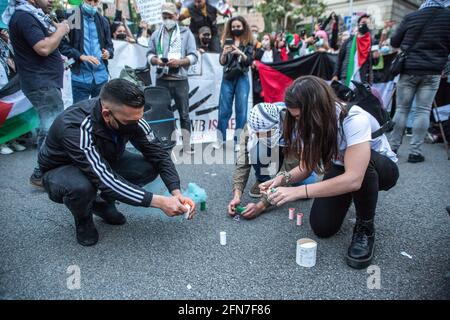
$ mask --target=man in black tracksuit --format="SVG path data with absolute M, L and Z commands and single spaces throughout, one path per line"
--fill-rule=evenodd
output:
M 52 201 L 65 204 L 74 216 L 78 242 L 83 245 L 94 245 L 98 240 L 98 233 L 94 224 L 92 214 L 100 216 L 107 224 L 120 225 L 126 223 L 126 218 L 115 208 L 115 200 L 136 206 L 161 208 L 168 216 L 180 215 L 187 211 L 185 204 L 194 205 L 191 200 L 182 196 L 180 190 L 180 179 L 169 154 L 153 142 L 153 136 L 150 128 L 146 121 L 142 119 L 144 108 L 144 96 L 137 86 L 123 79 L 115 79 L 105 85 L 100 94 L 100 98 L 83 101 L 70 107 L 58 116 L 51 127 L 46 140 L 39 153 L 38 162 L 43 174 L 44 188 Z M 141 187 L 155 179 L 159 174 L 173 197 L 154 195 Z M 142 155 L 136 154 L 125 151 L 125 145 L 129 140 Z M 193 218 L 194 209 L 188 218 Z

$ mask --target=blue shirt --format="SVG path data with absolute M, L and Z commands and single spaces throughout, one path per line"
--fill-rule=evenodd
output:
M 95 22 L 94 17 L 88 14 L 83 10 L 84 44 L 83 55 L 93 56 L 97 58 L 100 63 L 98 66 L 87 62 L 82 62 L 80 65 L 80 71 L 78 74 L 72 73 L 72 80 L 78 82 L 87 84 L 91 84 L 95 81 L 95 84 L 101 84 L 109 80 L 109 76 L 106 67 L 101 58 L 102 54 L 99 41 L 98 34 Z
M 18 9 L 13 15 L 10 21 L 9 26 L 10 38 L 13 49 L 14 49 L 15 59 L 21 87 L 24 92 L 29 92 L 44 88 L 63 88 L 63 79 L 64 67 L 62 58 L 58 49 L 55 49 L 49 56 L 41 56 L 32 48 L 39 42 L 49 36 L 47 29 L 30 13 Z

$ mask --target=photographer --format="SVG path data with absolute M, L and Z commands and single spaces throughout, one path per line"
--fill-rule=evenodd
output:
M 195 39 L 192 33 L 187 27 L 179 27 L 177 9 L 174 3 L 163 3 L 162 10 L 163 25 L 153 33 L 150 42 L 148 55 L 148 59 L 151 65 L 157 66 L 157 76 L 156 85 L 168 88 L 171 96 L 175 101 L 179 114 L 183 138 L 183 152 L 191 155 L 194 151 L 190 144 L 190 135 L 191 127 L 189 115 L 189 86 L 187 76 L 187 71 L 190 65 L 195 64 L 198 58 Z

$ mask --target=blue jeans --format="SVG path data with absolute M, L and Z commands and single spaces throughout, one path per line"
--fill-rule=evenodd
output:
M 408 115 L 410 111 L 414 98 L 416 107 L 413 118 L 412 134 L 410 150 L 410 154 L 421 155 L 422 153 L 421 146 L 423 142 L 429 126 L 429 122 L 431 107 L 440 83 L 440 75 L 415 75 L 401 74 L 400 79 L 397 85 L 397 96 L 396 100 L 397 108 L 393 120 L 395 123 L 394 129 L 390 137 L 390 143 L 392 148 L 397 150 L 401 144 L 403 135 L 406 125 Z
M 40 125 L 38 130 L 37 143 L 37 149 L 39 150 L 44 142 L 48 132 L 54 120 L 64 109 L 64 104 L 62 98 L 62 94 L 60 89 L 55 87 L 49 87 L 47 88 L 40 88 L 40 89 L 28 92 L 24 92 L 25 95 L 34 107 L 38 113 L 40 121 Z
M 235 100 L 236 130 L 236 132 L 243 128 L 247 119 L 248 99 L 250 88 L 248 72 L 232 81 L 224 79 L 223 78 L 220 91 L 219 106 L 218 127 L 219 131 L 222 135 L 222 140 L 226 141 L 226 132 L 232 113 L 233 100 Z M 237 140 L 237 136 L 235 133 L 235 140 Z
M 94 82 L 90 84 L 80 82 L 72 80 L 72 88 L 73 102 L 74 104 L 78 102 L 99 96 L 101 89 L 106 82 L 99 84 L 95 84 L 95 82 Z

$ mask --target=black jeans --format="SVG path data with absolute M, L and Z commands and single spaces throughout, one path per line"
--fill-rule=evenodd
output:
M 65 165 L 45 172 L 43 178 L 43 185 L 50 199 L 57 203 L 65 204 L 74 216 L 81 218 L 85 217 L 91 214 L 91 208 L 93 200 L 95 200 L 97 195 L 97 189 L 84 174 L 82 171 L 73 165 Z M 144 186 L 157 178 L 158 174 L 153 166 L 141 155 L 132 153 L 125 151 L 123 155 L 118 161 L 110 165 L 114 172 L 126 179 L 128 181 L 137 185 Z M 114 199 L 108 199 L 101 195 L 100 196 L 110 203 Z
M 190 145 L 190 138 L 191 126 L 189 114 L 189 87 L 188 80 L 171 80 L 157 79 L 156 84 L 157 86 L 161 86 L 166 88 L 169 90 L 171 98 L 175 100 L 175 105 L 179 113 L 180 119 L 180 125 L 182 130 L 183 142 L 184 145 Z
M 38 131 L 37 144 L 37 150 L 39 151 L 55 118 L 64 110 L 64 104 L 62 98 L 62 94 L 60 89 L 55 87 L 50 87 L 46 88 L 43 88 L 28 92 L 24 92 L 25 95 L 34 107 L 39 115 L 40 122 L 40 126 Z
M 372 150 L 370 161 L 363 180 L 361 188 L 357 191 L 332 197 L 320 198 L 315 199 L 310 214 L 310 221 L 311 227 L 316 235 L 324 238 L 329 237 L 338 232 L 341 226 L 353 199 L 357 217 L 363 220 L 370 220 L 374 218 L 377 204 L 379 190 L 388 190 L 396 184 L 399 176 L 399 171 L 397 165 L 387 157 Z M 323 180 L 330 179 L 344 173 L 346 169 L 342 166 L 334 165 L 325 174 Z

